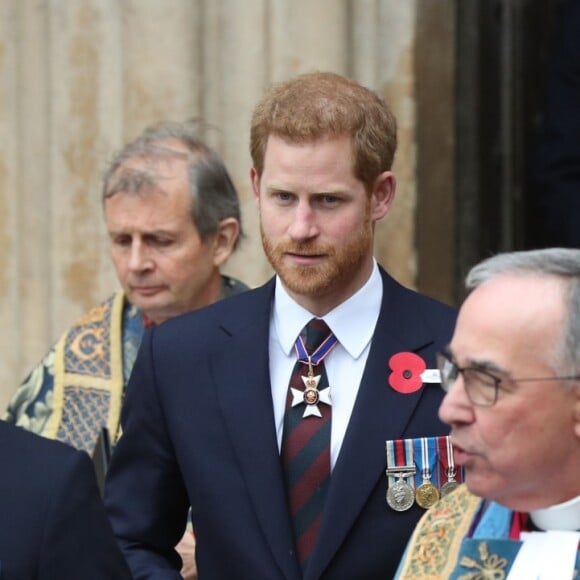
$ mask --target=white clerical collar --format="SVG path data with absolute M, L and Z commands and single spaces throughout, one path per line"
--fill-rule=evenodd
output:
M 541 530 L 568 530 L 572 531 L 576 530 L 580 530 L 580 495 L 563 503 L 530 512 L 529 515 L 533 523 Z
M 373 259 L 373 270 L 368 280 L 356 293 L 323 317 L 326 322 L 341 344 L 352 357 L 357 359 L 369 343 L 372 337 L 380 311 L 383 290 L 382 282 L 377 263 Z M 276 331 L 281 347 L 286 354 L 290 353 L 301 330 L 314 315 L 295 302 L 290 296 L 278 277 L 276 283 L 273 312 Z

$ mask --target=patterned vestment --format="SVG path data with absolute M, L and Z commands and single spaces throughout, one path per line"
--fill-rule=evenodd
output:
M 102 303 L 85 314 L 62 336 L 20 386 L 10 402 L 4 417 L 5 421 L 46 437 L 60 440 L 82 450 L 92 453 L 102 428 L 106 426 L 114 442 L 119 436 L 120 414 L 124 393 L 144 331 L 143 315 L 138 309 L 127 301 L 123 292 L 119 290 Z M 248 289 L 243 283 L 222 275 L 222 299 Z
M 502 580 L 506 577 L 523 542 L 508 539 L 513 512 L 493 502 L 487 502 L 469 492 L 468 488 L 463 484 L 432 507 L 420 520 L 410 540 L 394 580 Z M 580 553 L 576 559 L 576 578 L 580 567 Z

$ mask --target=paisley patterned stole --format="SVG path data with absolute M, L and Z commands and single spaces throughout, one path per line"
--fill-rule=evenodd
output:
M 57 343 L 55 353 L 54 374 L 53 411 L 46 433 L 48 437 L 57 439 L 91 453 L 103 426 L 107 427 L 113 439 L 117 436 L 124 386 L 122 352 L 122 319 L 124 296 L 123 291 L 118 291 L 104 303 L 92 309 L 71 328 Z

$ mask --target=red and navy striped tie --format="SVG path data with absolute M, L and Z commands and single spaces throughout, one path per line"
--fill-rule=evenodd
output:
M 318 403 L 321 416 L 313 415 L 304 416 L 305 404 L 291 406 L 293 398 L 289 389 L 304 391 L 305 385 L 302 377 L 307 376 L 309 364 L 298 360 L 295 365 L 291 376 L 285 414 L 281 455 L 285 475 L 290 511 L 293 522 L 297 554 L 303 569 L 315 545 L 320 525 L 326 494 L 330 481 L 331 405 Z M 325 348 L 331 338 L 334 342 L 317 363 L 313 359 L 315 376 L 320 374 L 319 391 L 328 387 L 328 379 L 322 359 L 332 348 L 336 340 L 325 322 L 319 319 L 312 319 L 300 334 L 308 355 L 313 355 L 320 347 Z

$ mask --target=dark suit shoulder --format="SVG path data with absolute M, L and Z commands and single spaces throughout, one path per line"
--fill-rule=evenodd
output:
M 47 439 L 18 427 L 0 421 L 0 463 L 3 467 L 3 474 L 0 480 L 0 497 L 6 502 L 14 502 L 10 508 L 14 513 L 29 514 L 44 514 L 51 502 L 53 497 L 65 484 L 65 478 L 77 463 L 80 463 L 81 472 L 93 476 L 91 462 L 87 454 L 79 451 L 61 442 Z M 26 499 L 22 506 L 17 506 L 22 497 Z
M 56 578 L 63 580 L 82 578 L 93 580 L 122 580 L 130 578 L 129 570 L 116 544 L 99 495 L 91 460 L 87 454 L 59 442 L 47 439 L 0 421 L 0 463 L 3 467 L 0 482 L 0 521 L 6 524 L 0 528 L 0 562 L 3 572 L 10 578 L 46 580 Z
M 27 462 L 37 462 L 36 465 L 50 465 L 57 461 L 66 461 L 72 457 L 77 451 L 64 443 L 57 441 L 46 439 L 25 430 L 0 421 L 0 463 L 3 465 L 18 465 Z
M 418 292 L 402 285 L 389 275 L 384 269 L 380 268 L 383 281 L 384 300 L 386 304 L 400 304 L 401 307 L 408 307 L 412 309 L 418 309 L 418 313 L 427 319 L 431 319 L 443 323 L 454 323 L 457 315 L 457 308 L 437 300 L 429 296 Z

